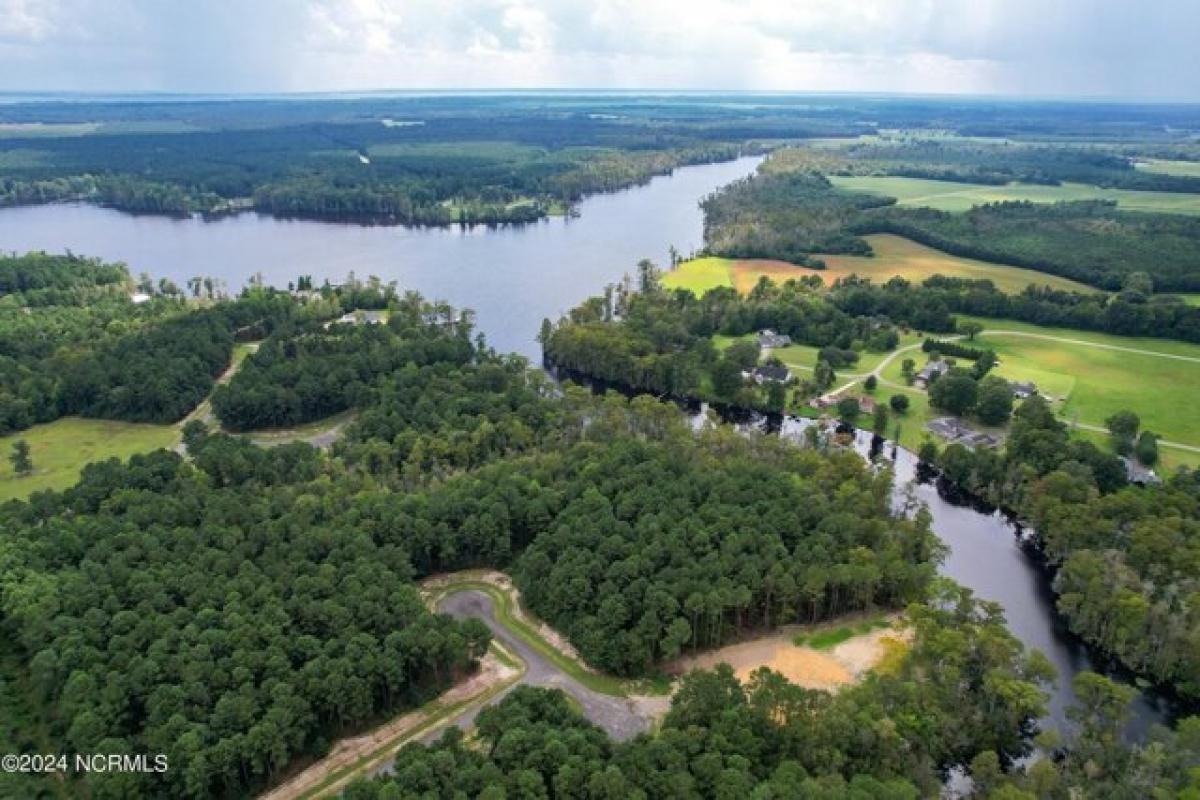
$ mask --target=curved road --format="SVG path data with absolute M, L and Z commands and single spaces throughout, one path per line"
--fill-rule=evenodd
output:
M 639 714 L 633 702 L 625 698 L 600 693 L 586 687 L 568 675 L 512 634 L 496 619 L 492 599 L 484 593 L 476 590 L 465 590 L 447 595 L 441 602 L 439 610 L 458 618 L 475 617 L 481 619 L 492 632 L 493 636 L 525 663 L 526 671 L 518 683 L 549 688 L 558 688 L 573 697 L 581 706 L 586 717 L 616 740 L 625 740 L 649 729 L 649 720 Z M 480 707 L 474 707 L 452 720 L 452 724 L 465 728 L 472 724 Z M 440 731 L 427 734 L 426 740 L 436 739 Z M 511 688 L 490 700 L 497 703 Z
M 525 664 L 525 672 L 517 681 L 485 702 L 476 702 L 456 716 L 426 732 L 419 740 L 429 744 L 437 740 L 449 724 L 465 730 L 472 727 L 481 708 L 499 702 L 516 686 L 521 684 L 560 689 L 569 695 L 581 706 L 584 716 L 608 733 L 614 740 L 624 741 L 650 729 L 651 718 L 638 711 L 634 702 L 626 698 L 603 694 L 589 689 L 565 673 L 514 635 L 496 619 L 493 601 L 487 594 L 476 590 L 462 590 L 449 594 L 441 600 L 437 610 L 458 618 L 475 617 L 484 622 L 498 641 Z M 370 772 L 371 776 L 391 773 L 393 760 L 389 758 L 384 765 Z

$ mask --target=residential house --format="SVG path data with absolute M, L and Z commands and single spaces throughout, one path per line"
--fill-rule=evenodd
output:
M 1038 394 L 1038 389 L 1035 383 L 1029 382 L 1009 382 L 1009 386 L 1014 397 L 1019 400 L 1025 400 L 1034 395 Z
M 929 384 L 938 376 L 947 372 L 950 368 L 951 364 L 945 360 L 940 359 L 929 361 L 916 376 L 913 383 L 920 388 L 927 388 Z
M 1122 457 L 1121 459 L 1125 467 L 1127 480 L 1132 483 L 1144 486 L 1147 485 L 1158 485 L 1163 482 L 1157 475 L 1154 470 L 1143 466 L 1135 459 L 1128 457 Z
M 743 378 L 752 379 L 760 385 L 767 382 L 773 382 L 784 383 L 791 379 L 791 375 L 790 370 L 784 366 L 765 364 L 756 367 L 750 371 L 743 372 Z
M 770 329 L 764 329 L 758 333 L 758 342 L 761 348 L 766 349 L 785 347 L 791 344 L 790 336 L 777 333 Z
M 992 435 L 974 430 L 958 419 L 953 417 L 941 417 L 931 421 L 926 425 L 927 429 L 951 443 L 956 443 L 972 449 L 995 447 L 999 442 L 998 438 Z

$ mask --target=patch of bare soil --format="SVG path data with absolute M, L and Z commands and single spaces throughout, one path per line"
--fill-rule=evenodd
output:
M 882 629 L 856 636 L 827 651 L 793 644 L 791 631 L 728 646 L 693 657 L 682 659 L 671 666 L 669 671 L 681 673 L 694 669 L 708 669 L 725 662 L 733 668 L 738 678 L 744 682 L 759 668 L 766 667 L 781 674 L 791 682 L 808 688 L 832 691 L 857 681 L 880 663 L 897 641 L 906 642 L 912 637 L 909 630 Z

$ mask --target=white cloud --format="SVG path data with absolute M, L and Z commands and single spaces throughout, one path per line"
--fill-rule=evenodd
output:
M 1022 93 L 1200 97 L 1200 50 L 1190 41 L 1200 26 L 1198 0 L 666 0 L 112 0 L 0 0 L 0 89 L 241 91 L 520 86 Z

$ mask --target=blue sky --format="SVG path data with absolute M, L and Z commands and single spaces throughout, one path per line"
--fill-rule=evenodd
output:
M 96 91 L 253 92 L 428 88 L 653 88 L 948 93 L 1200 100 L 1200 0 L 649 0 L 115 0 L 0 0 L 0 91 Z

